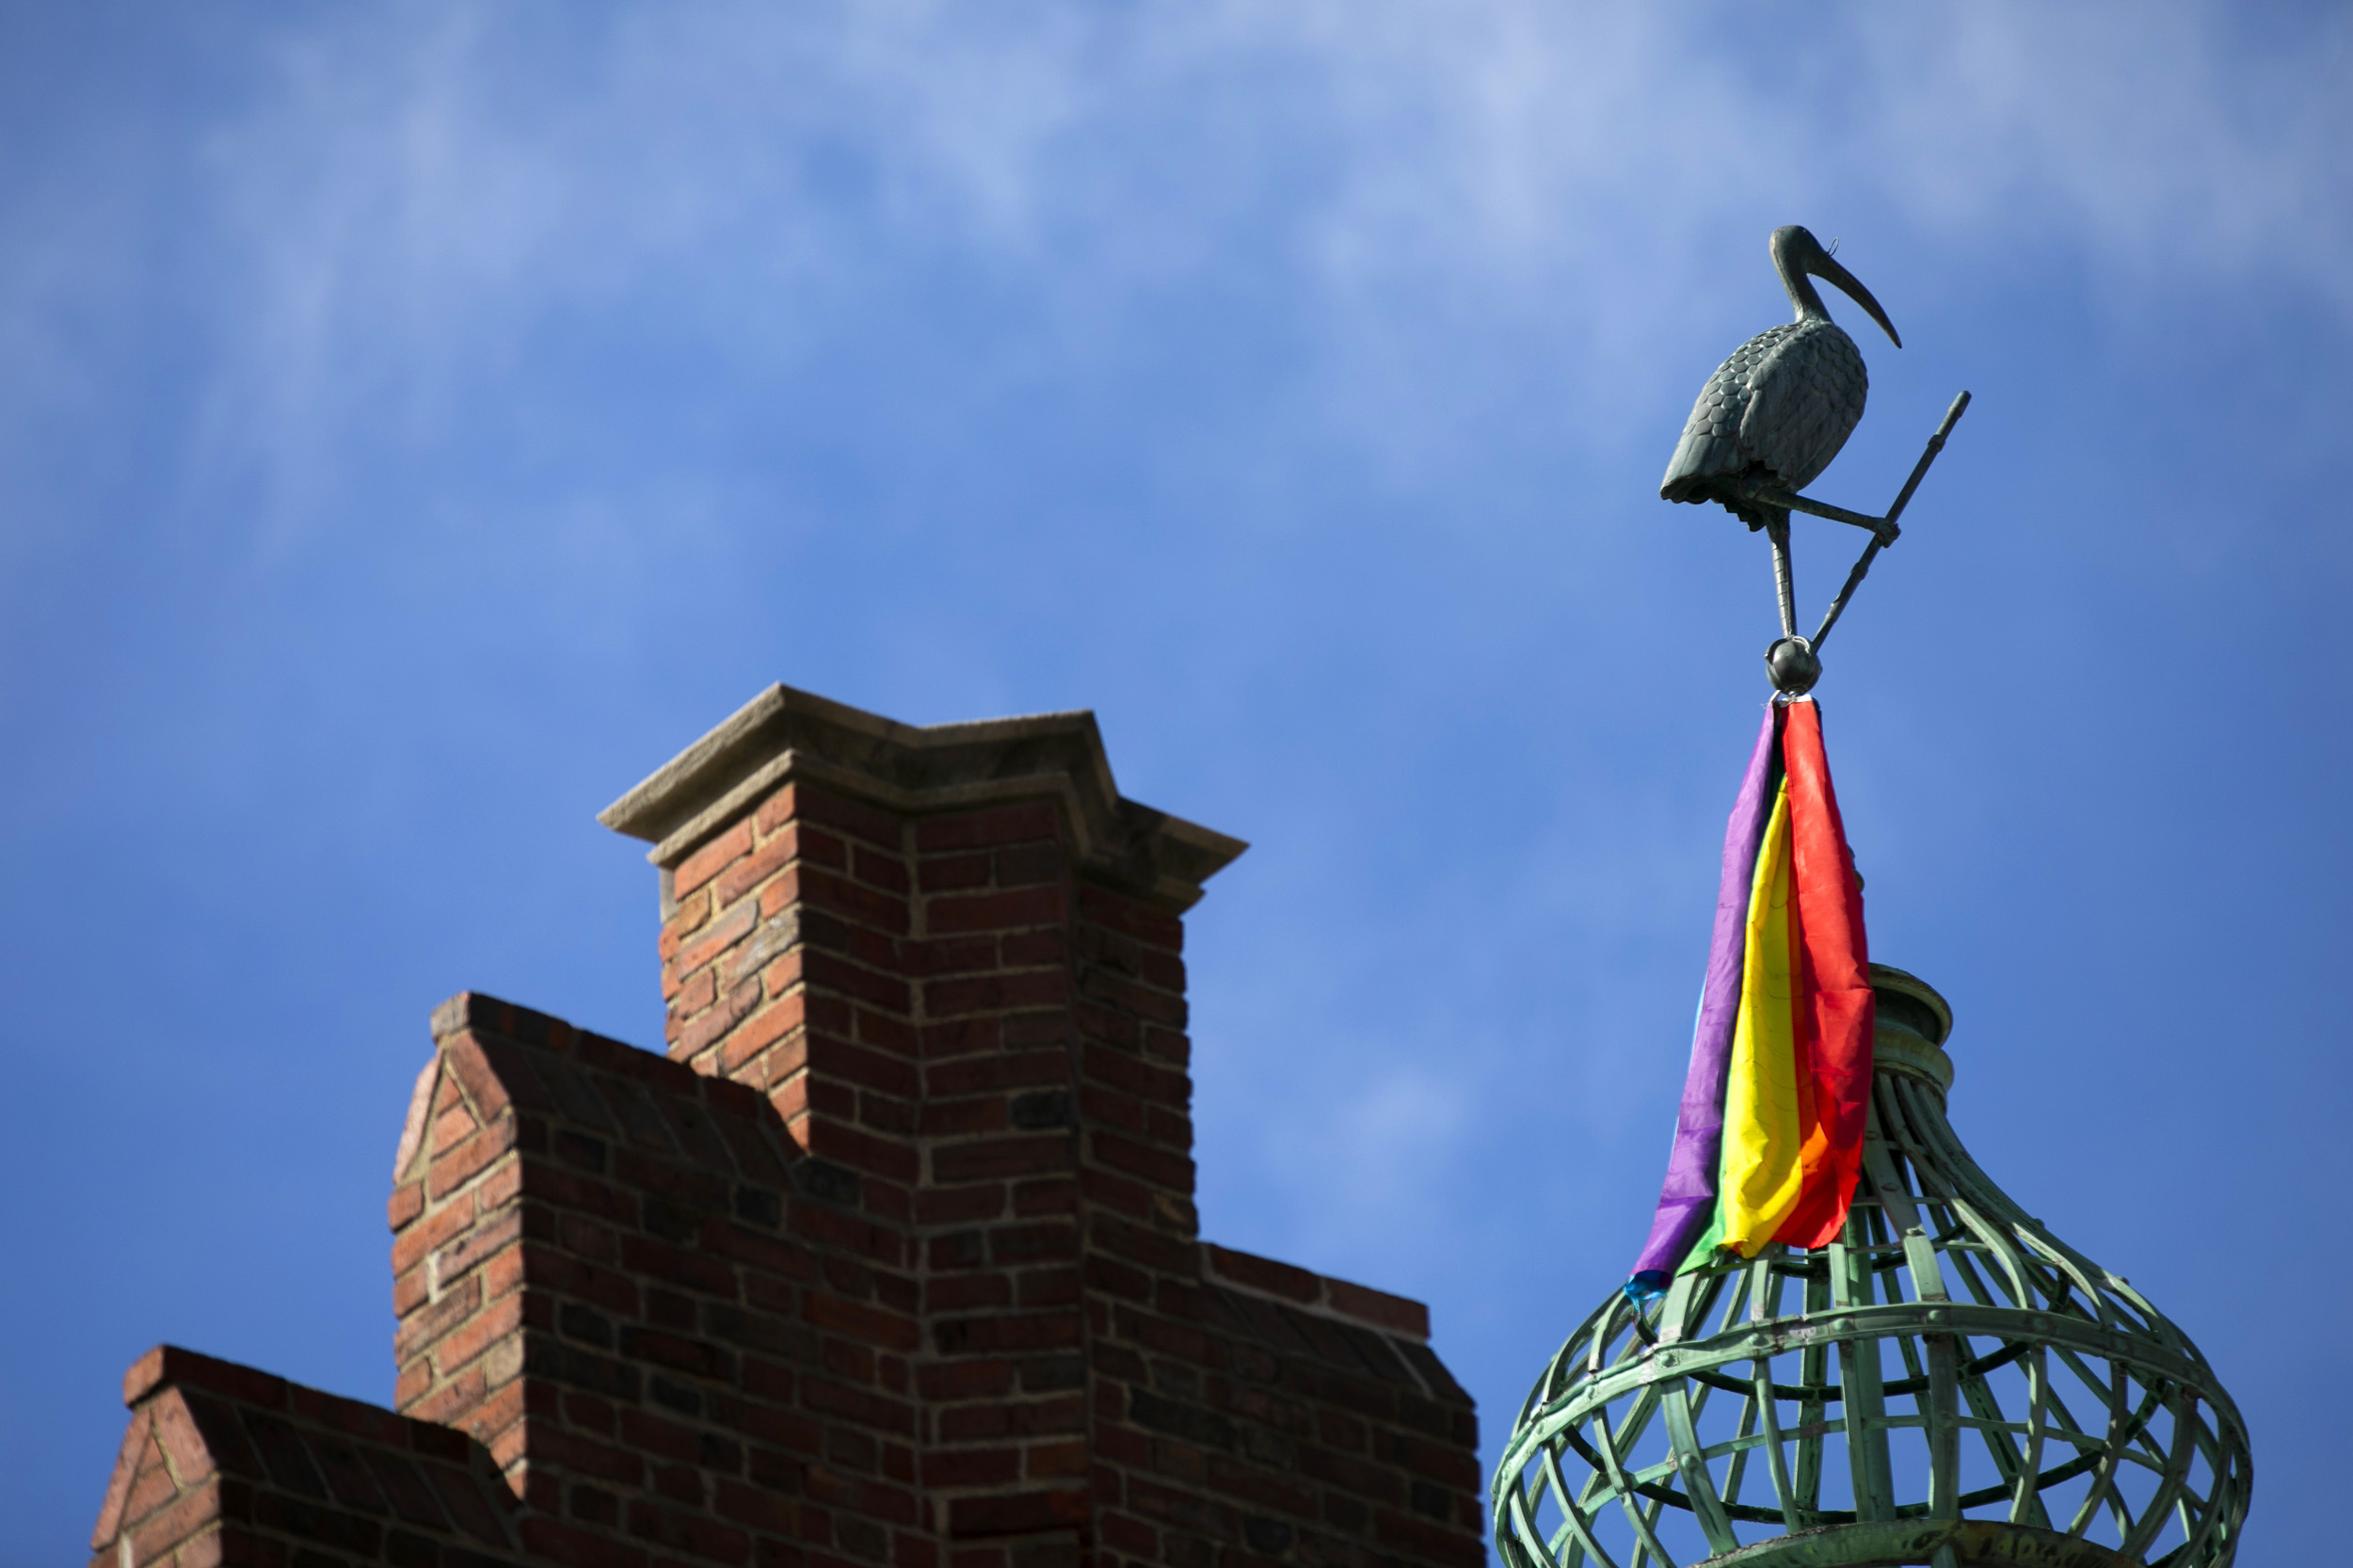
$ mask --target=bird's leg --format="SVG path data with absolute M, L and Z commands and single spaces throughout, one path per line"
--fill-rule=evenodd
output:
M 1794 597 L 1787 513 L 1782 512 L 1769 519 L 1766 528 L 1771 545 L 1779 611 L 1783 636 L 1795 636 Z

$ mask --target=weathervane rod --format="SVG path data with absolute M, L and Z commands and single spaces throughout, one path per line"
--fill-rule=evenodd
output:
M 1778 605 L 1784 637 L 1795 635 L 1794 590 L 1788 521 L 1785 516 L 1769 523 L 1766 530 L 1771 545 Z
M 1897 535 L 1898 519 L 1971 401 L 1972 394 L 1964 389 L 1949 408 L 1884 520 L 1884 524 L 1863 552 L 1810 642 L 1817 652 L 1881 550 Z M 1789 619 L 1785 594 L 1784 617 L 1785 636 Z

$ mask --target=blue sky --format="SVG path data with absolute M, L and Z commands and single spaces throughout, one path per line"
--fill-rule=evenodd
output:
M 2258 1480 L 2247 1563 L 2319 1560 L 2335 1544 L 2352 1273 L 2326 1222 L 2345 1190 L 2352 537 L 2341 479 L 2353 411 L 2353 25 L 2342 8 L 2167 4 L 1622 8 L 1503 1 L 955 6 L 8 6 L 0 20 L 0 1041 L 10 1289 L 0 1293 L 0 1565 L 72 1559 L 88 1531 L 121 1427 L 120 1368 L 168 1339 L 376 1400 L 391 1395 L 386 1171 L 435 1001 L 478 987 L 643 1044 L 660 1040 L 653 873 L 592 813 L 776 679 L 915 723 L 1092 707 L 1128 794 L 1254 841 L 1191 919 L 1204 1224 L 1211 1238 L 1432 1301 L 1440 1350 L 1480 1398 L 1492 1452 L 1529 1379 L 1640 1245 L 1673 1123 L 1725 812 L 1754 728 L 1772 608 L 1763 547 L 1724 515 L 1655 500 L 1691 394 L 1725 351 L 1785 314 L 1764 236 L 1806 222 L 1876 293 L 1906 338 L 1899 353 L 1833 295 L 1872 369 L 1870 412 L 1816 494 L 1876 511 L 1956 391 L 1978 400 L 1834 642 L 1819 697 L 1879 957 L 1921 973 L 1954 1001 L 1957 1125 L 1996 1178 L 2196 1336 L 2252 1423 Z M 1855 536 L 1801 523 L 1800 596 L 1817 613 Z

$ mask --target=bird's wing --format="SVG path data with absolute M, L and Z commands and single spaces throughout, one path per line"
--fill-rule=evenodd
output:
M 1772 328 L 1743 344 L 1711 375 L 1698 397 L 1660 487 L 1662 500 L 1699 502 L 1710 499 L 1705 482 L 1715 476 L 1738 473 L 1748 465 L 1740 443 L 1740 432 L 1750 401 L 1753 373 L 1794 328 L 1794 325 Z
M 1771 472 L 1791 490 L 1802 489 L 1829 466 L 1861 419 L 1867 392 L 1867 375 L 1861 354 L 1844 329 L 1825 319 L 1801 323 L 1752 373 L 1750 395 L 1740 420 L 1737 441 L 1744 456 Z

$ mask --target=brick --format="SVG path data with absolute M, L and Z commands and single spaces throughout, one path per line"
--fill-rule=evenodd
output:
M 196 1486 L 210 1479 L 218 1469 L 218 1460 L 184 1395 L 175 1388 L 152 1402 L 151 1432 L 166 1459 L 179 1487 Z
M 918 1128 L 925 1137 L 943 1138 L 999 1131 L 1006 1126 L 1007 1099 L 1001 1093 L 952 1099 L 933 1099 L 922 1104 Z
M 121 1444 L 98 1520 L 91 1536 L 93 1551 L 102 1550 L 117 1533 L 130 1501 L 147 1475 L 160 1477 L 162 1489 L 168 1493 L 175 1485 L 165 1469 L 162 1449 L 152 1433 L 152 1415 L 151 1411 L 135 1409 L 133 1419 Z M 150 1496 L 131 1513 L 134 1518 L 144 1514 L 161 1498 Z
M 1189 1112 L 1173 1111 L 1158 1106 L 1148 1106 L 1145 1111 L 1145 1140 L 1177 1151 L 1190 1151 L 1193 1144 L 1193 1122 Z
M 511 1119 L 503 1119 L 472 1134 L 454 1147 L 436 1154 L 427 1176 L 427 1193 L 436 1202 L 454 1192 L 515 1146 L 516 1123 Z
M 1463 1568 L 1481 1568 L 1485 1561 L 1485 1545 L 1476 1533 L 1458 1529 L 1449 1530 L 1425 1521 L 1386 1510 L 1375 1510 L 1375 1538 L 1384 1545 L 1408 1550 L 1429 1561 Z
M 913 1409 L 902 1400 L 863 1391 L 825 1379 L 810 1378 L 803 1380 L 803 1404 L 812 1412 L 838 1416 L 883 1431 L 910 1434 L 916 1430 Z
M 926 904 L 926 926 L 931 933 L 943 936 L 968 932 L 996 931 L 1060 923 L 1066 912 L 1060 886 L 1048 886 L 979 895 L 933 897 Z
M 1091 1043 L 1081 1052 L 1082 1067 L 1087 1079 L 1148 1103 L 1182 1108 L 1190 1104 L 1190 1083 L 1186 1074 L 1156 1065 L 1144 1058 Z
M 902 1058 L 860 1047 L 831 1036 L 817 1036 L 809 1042 L 808 1060 L 811 1071 L 830 1079 L 880 1091 L 886 1095 L 908 1098 L 920 1094 L 920 1079 L 915 1065 Z
M 1122 978 L 1104 967 L 1089 967 L 1082 970 L 1079 989 L 1080 996 L 1109 1005 L 1134 1017 L 1173 1029 L 1182 1029 L 1187 1021 L 1187 1007 L 1181 995 L 1162 992 Z
M 1158 1058 L 1176 1068 L 1183 1069 L 1190 1064 L 1191 1043 L 1187 1035 L 1179 1031 L 1148 1027 L 1143 1032 L 1143 1048 L 1147 1056 Z
M 1089 1445 L 1080 1441 L 1035 1444 L 1026 1450 L 1024 1457 L 1024 1472 L 1032 1480 L 1050 1480 L 1086 1475 L 1092 1463 Z
M 982 1138 L 934 1147 L 931 1159 L 933 1179 L 945 1184 L 1067 1171 L 1072 1160 L 1071 1141 L 1065 1134 L 1050 1133 Z
M 1092 884 L 1081 883 L 1080 888 L 1080 913 L 1083 919 L 1171 952 L 1182 952 L 1183 925 L 1177 916 Z
M 1098 1515 L 1097 1526 L 1104 1545 L 1112 1551 L 1151 1561 L 1160 1558 L 1160 1537 L 1158 1531 L 1143 1521 L 1122 1513 L 1107 1512 Z
M 684 897 L 702 886 L 723 870 L 750 853 L 753 845 L 753 824 L 747 820 L 740 820 L 680 861 L 673 872 L 671 889 L 672 897 Z
M 819 1290 L 810 1290 L 804 1295 L 804 1309 L 808 1321 L 879 1347 L 913 1352 L 920 1343 L 920 1327 L 910 1320 Z
M 1337 1312 L 1373 1326 L 1425 1341 L 1430 1337 L 1429 1313 L 1426 1304 L 1337 1279 L 1325 1280 L 1328 1304 Z
M 1068 984 L 1064 971 L 1039 970 L 927 982 L 921 988 L 926 1012 L 936 1016 L 963 1012 L 1005 1011 L 1059 1004 L 1067 1000 Z
M 673 1006 L 673 1018 L 685 1020 L 671 1047 L 676 1058 L 689 1061 L 702 1054 L 760 1006 L 763 997 L 763 984 L 758 979 L 748 980 L 718 994 L 712 968 L 698 971 L 696 984 L 681 993 L 680 1005 Z M 709 1001 L 696 1010 L 683 1004 L 689 994 L 696 989 L 710 994 Z
M 1080 1301 L 1082 1293 L 1081 1275 L 1077 1268 L 1050 1268 L 1026 1271 L 1017 1276 L 1017 1304 L 1030 1309 L 1074 1305 Z
M 123 1400 L 127 1406 L 136 1406 L 156 1389 L 168 1384 L 205 1389 L 242 1402 L 275 1409 L 284 1401 L 288 1384 L 271 1374 L 168 1344 L 155 1346 L 125 1370 L 122 1386 Z
M 1015 1290 L 1012 1279 L 1003 1273 L 992 1272 L 935 1278 L 925 1285 L 924 1308 L 930 1313 L 961 1312 L 1007 1307 L 1015 1303 Z
M 435 1115 L 428 1128 L 428 1143 L 437 1149 L 447 1150 L 476 1130 L 479 1125 L 470 1109 L 461 1101 Z
M 1058 882 L 1066 874 L 1069 865 L 1068 856 L 1059 843 L 1035 842 L 1005 846 L 997 850 L 994 856 L 995 879 L 1000 886 L 1010 888 L 1046 882 Z
M 470 1033 L 458 1035 L 443 1044 L 442 1056 L 449 1077 L 463 1087 L 465 1097 L 477 1120 L 486 1126 L 512 1109 L 513 1097 L 481 1040 Z
M 1023 968 L 1064 964 L 1067 957 L 1067 948 L 1063 934 L 1054 928 L 1008 933 L 1000 941 L 1000 959 L 1007 968 Z
M 721 1479 L 713 1487 L 713 1509 L 722 1517 L 752 1528 L 792 1536 L 801 1532 L 800 1505 L 790 1497 L 778 1496 L 771 1488 L 748 1486 L 735 1480 Z
M 930 893 L 965 890 L 987 886 L 993 880 L 994 867 L 992 856 L 984 852 L 928 855 L 918 860 L 917 881 L 921 892 Z
M 984 1056 L 968 1056 L 928 1066 L 924 1074 L 926 1093 L 936 1096 L 951 1096 L 982 1093 L 990 1090 L 1058 1085 L 1069 1081 L 1069 1061 L 1064 1050 L 1054 1049 L 1000 1052 Z
M 932 978 L 986 972 L 1001 967 L 1000 950 L 1003 940 L 992 933 L 910 940 L 901 946 L 899 957 L 902 968 L 910 978 Z
M 1066 1177 L 1049 1177 L 1021 1182 L 1014 1189 L 1015 1211 L 1025 1218 L 1051 1214 L 1071 1214 L 1077 1211 L 1078 1183 Z
M 646 1568 L 649 1559 L 642 1547 L 616 1540 L 602 1530 L 585 1531 L 546 1517 L 524 1518 L 520 1527 L 522 1544 L 527 1551 L 548 1561 L 565 1563 L 573 1568 Z
M 698 891 L 680 899 L 674 899 L 671 912 L 665 920 L 657 943 L 658 956 L 665 967 L 683 941 L 705 924 L 713 912 L 712 903 L 707 891 Z
M 404 1317 L 396 1331 L 393 1349 L 396 1364 L 403 1365 L 472 1315 L 481 1303 L 479 1280 L 470 1277 L 460 1281 L 456 1288 Z
M 903 831 L 901 819 L 893 813 L 805 784 L 792 786 L 794 799 L 788 815 L 827 826 L 866 840 L 878 847 L 895 852 L 900 849 Z M 760 817 L 767 818 L 765 807 Z
M 779 832 L 795 824 L 799 809 L 800 792 L 796 784 L 787 784 L 762 800 L 750 815 L 758 832 L 762 837 Z
M 1136 1096 L 1088 1084 L 1080 1091 L 1079 1102 L 1089 1121 L 1134 1136 L 1144 1135 L 1146 1124 L 1145 1105 Z
M 141 1428 L 138 1446 L 125 1453 L 121 1474 L 126 1486 L 121 1496 L 111 1495 L 93 1536 L 94 1546 L 111 1543 L 123 1520 L 141 1520 L 178 1494 L 179 1486 L 168 1469 L 159 1444 Z
M 759 920 L 760 912 L 755 904 L 748 902 L 736 906 L 680 948 L 665 966 L 665 972 L 682 976 L 708 964 L 749 935 Z
M 139 1563 L 154 1562 L 168 1556 L 178 1544 L 221 1518 L 222 1488 L 216 1484 L 200 1486 L 180 1494 L 170 1504 L 136 1523 L 131 1530 L 132 1560 Z
M 1009 1048 L 1050 1047 L 1059 1049 L 1067 1046 L 1072 1037 L 1071 1020 L 1066 1008 L 1053 1007 L 1025 1012 L 1003 1019 L 1002 1030 L 1005 1042 Z
M 448 1424 L 479 1403 L 485 1387 L 483 1373 L 478 1367 L 467 1370 L 455 1380 L 442 1384 L 406 1408 L 404 1413 L 438 1424 Z
M 492 1304 L 435 1347 L 437 1368 L 444 1377 L 470 1364 L 498 1341 L 522 1331 L 525 1299 L 517 1294 Z
M 1016 1364 L 1008 1358 L 974 1356 L 927 1364 L 918 1370 L 918 1386 L 925 1399 L 946 1402 L 1009 1394 L 1016 1386 Z
M 892 937 L 904 937 L 912 928 L 907 898 L 866 886 L 848 877 L 804 862 L 781 873 L 763 893 L 761 903 L 764 913 L 772 913 L 790 904 L 799 904 L 813 940 L 822 937 L 834 945 L 845 945 L 866 935 L 852 927 L 818 925 L 815 916 L 831 915 Z
M 1321 1303 L 1325 1283 L 1321 1276 L 1293 1266 L 1206 1242 L 1201 1251 L 1211 1273 L 1247 1288 L 1306 1304 Z
M 1087 1422 L 1084 1401 L 1077 1396 L 1035 1400 L 1005 1400 L 952 1407 L 938 1412 L 939 1435 L 944 1442 L 982 1441 L 1010 1436 L 1066 1435 L 1084 1432 Z
M 1095 1159 L 1117 1170 L 1179 1192 L 1190 1193 L 1193 1191 L 1194 1168 L 1191 1159 L 1098 1128 L 1089 1135 L 1090 1151 Z
M 902 857 L 894 854 L 883 854 L 862 845 L 853 847 L 852 872 L 856 878 L 902 896 L 911 890 L 911 879 L 906 866 Z
M 924 819 L 916 824 L 915 845 L 920 854 L 954 850 L 966 850 L 1040 840 L 1056 840 L 1060 838 L 1060 815 L 1053 804 L 1041 800 Z
M 1020 1534 L 1077 1526 L 1087 1518 L 1087 1493 L 1074 1488 L 953 1498 L 949 1504 L 949 1534 L 959 1539 Z
M 830 1118 L 813 1118 L 808 1130 L 808 1153 L 856 1171 L 867 1172 L 902 1184 L 912 1184 L 918 1177 L 918 1157 L 915 1150 L 896 1140 L 876 1136 Z
M 808 950 L 800 953 L 801 978 L 807 985 L 893 1012 L 905 1013 L 911 998 L 907 983 L 829 952 Z
M 1023 1473 L 1022 1453 L 1018 1447 L 998 1447 L 935 1450 L 925 1455 L 921 1463 L 922 1482 L 927 1488 L 1000 1486 L 1018 1480 Z
M 921 1055 L 930 1060 L 944 1060 L 960 1057 L 990 1056 L 1000 1050 L 1004 1042 L 1003 1030 L 1006 1020 L 991 1016 L 970 1016 L 921 1024 L 918 1031 Z
M 523 1235 L 526 1211 L 520 1204 L 494 1214 L 434 1252 L 427 1260 L 429 1282 L 439 1290 L 447 1291 L 455 1282 L 504 1248 L 516 1243 Z
M 721 1062 L 724 1069 L 732 1075 L 762 1052 L 807 1024 L 808 998 L 797 993 L 774 999 L 744 1021 L 740 1021 L 727 1040 Z M 797 1060 L 772 1064 L 768 1075 L 770 1080 L 799 1064 Z
M 1090 1041 L 1110 1045 L 1123 1053 L 1132 1055 L 1139 1053 L 1144 1026 L 1140 1020 L 1117 1009 L 1082 1000 L 1072 1008 L 1072 1016 L 1080 1033 Z
M 769 837 L 747 854 L 735 858 L 718 874 L 712 889 L 716 904 L 725 908 L 758 888 L 760 883 L 801 856 L 801 836 L 796 827 L 789 825 Z

